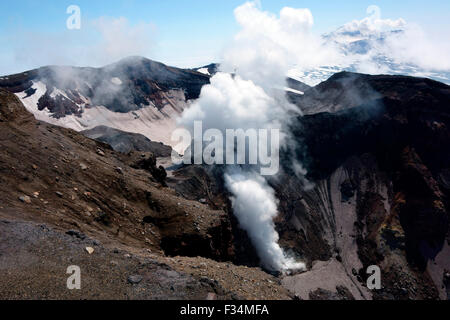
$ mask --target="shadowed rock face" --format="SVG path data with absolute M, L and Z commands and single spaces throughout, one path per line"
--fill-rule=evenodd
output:
M 88 137 L 108 144 L 116 151 L 123 153 L 128 153 L 132 151 L 145 152 L 151 152 L 157 157 L 167 157 L 171 156 L 172 148 L 161 143 L 152 141 L 144 136 L 140 134 L 131 133 L 104 126 L 99 126 L 90 130 L 82 131 L 82 134 Z
M 305 113 L 292 128 L 303 149 L 296 157 L 308 168 L 308 178 L 317 185 L 309 192 L 295 192 L 288 184 L 295 186 L 297 182 L 286 173 L 282 184 L 273 183 L 280 197 L 283 217 L 279 223 L 281 240 L 308 260 L 327 260 L 329 256 L 335 256 L 343 265 L 346 271 L 343 277 L 350 277 L 354 283 L 363 283 L 367 277 L 364 270 L 374 263 L 382 268 L 385 289 L 372 293 L 373 297 L 382 299 L 403 298 L 443 298 L 443 272 L 450 262 L 446 247 L 449 240 L 449 190 L 447 180 L 450 164 L 450 87 L 432 80 L 399 76 L 375 76 L 341 73 L 307 91 L 297 104 Z
M 313 114 L 321 112 L 330 112 L 334 113 L 341 110 L 357 107 L 364 104 L 367 105 L 385 97 L 396 101 L 403 105 L 407 105 L 411 103 L 433 104 L 438 103 L 437 98 L 442 103 L 448 93 L 449 87 L 445 84 L 432 80 L 424 78 L 418 78 L 403 76 L 377 75 L 373 76 L 346 72 L 341 72 L 334 75 L 326 81 L 321 83 L 315 87 L 305 91 L 305 95 L 296 102 L 305 114 Z

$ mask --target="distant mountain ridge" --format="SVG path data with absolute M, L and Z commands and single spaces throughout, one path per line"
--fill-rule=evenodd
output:
M 170 134 L 176 126 L 175 120 L 183 111 L 187 107 L 190 100 L 198 98 L 202 86 L 209 83 L 209 76 L 192 70 L 172 67 L 141 57 L 130 57 L 102 68 L 87 68 L 50 66 L 0 78 L 0 87 L 14 93 L 21 99 L 27 110 L 34 114 L 37 119 L 79 131 L 87 130 L 100 126 L 107 126 L 128 132 L 139 133 L 144 135 L 151 140 L 165 143 L 170 145 Z
M 79 131 L 88 131 L 97 127 L 114 128 L 124 133 L 141 134 L 153 142 L 161 142 L 165 145 L 174 147 L 174 143 L 171 139 L 171 134 L 177 127 L 176 120 L 189 105 L 190 101 L 197 99 L 203 86 L 210 83 L 210 78 L 219 71 L 219 64 L 214 63 L 195 69 L 182 69 L 170 66 L 142 57 L 128 57 L 116 63 L 100 68 L 60 66 L 47 66 L 13 75 L 0 77 L 0 87 L 14 93 L 31 113 L 39 120 Z M 310 87 L 294 79 L 287 79 L 286 89 L 289 96 L 294 98 Z
M 194 99 L 198 97 L 202 86 L 210 81 L 208 76 L 188 69 L 183 69 L 167 66 L 161 63 L 140 57 L 128 57 L 116 63 L 101 68 L 58 66 L 47 66 L 18 74 L 0 78 L 0 87 L 15 93 L 26 92 L 28 97 L 34 95 L 36 91 L 32 84 L 41 81 L 47 88 L 47 94 L 53 99 L 63 96 L 68 91 L 69 100 L 75 105 L 88 107 L 99 105 L 105 106 L 110 110 L 123 113 L 139 109 L 143 106 L 148 106 L 152 104 L 162 108 L 160 91 L 167 92 L 171 90 L 183 90 L 187 99 Z M 120 93 L 125 96 L 120 99 L 116 96 L 98 95 L 96 90 L 108 90 L 108 92 L 116 92 L 121 87 Z M 69 115 L 72 110 L 61 108 L 57 110 L 49 109 L 59 116 Z M 45 108 L 53 108 L 51 104 L 46 103 L 41 97 L 40 105 L 41 110 Z
M 342 60 L 340 64 L 332 63 L 308 69 L 293 67 L 288 75 L 311 86 L 314 86 L 325 81 L 334 74 L 343 71 L 361 73 L 400 75 L 405 75 L 417 77 L 425 77 L 448 84 L 450 84 L 450 70 L 443 70 L 425 69 L 417 65 L 413 61 L 408 62 L 404 59 L 397 59 L 396 54 L 392 52 L 392 43 L 396 43 L 404 34 L 404 21 L 390 21 L 384 30 L 368 26 L 364 23 L 358 26 L 352 25 L 345 25 L 332 32 L 322 35 L 322 39 L 325 44 L 335 48 L 342 57 L 349 58 Z

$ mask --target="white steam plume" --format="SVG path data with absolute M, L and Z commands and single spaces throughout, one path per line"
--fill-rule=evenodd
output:
M 266 12 L 261 11 L 255 2 L 248 2 L 234 10 L 236 18 L 242 29 L 224 53 L 223 70 L 231 73 L 217 73 L 211 80 L 211 84 L 203 87 L 200 97 L 192 106 L 183 113 L 179 124 L 191 130 L 195 120 L 202 120 L 203 129 L 216 128 L 223 132 L 227 129 L 261 129 L 277 128 L 281 130 L 281 145 L 293 140 L 289 138 L 288 124 L 295 111 L 297 116 L 300 111 L 286 101 L 285 94 L 278 89 L 284 87 L 287 70 L 302 57 L 302 51 L 318 50 L 321 44 L 311 39 L 312 47 L 300 47 L 297 43 L 311 40 L 309 29 L 312 24 L 312 16 L 308 9 L 296 9 L 286 8 L 282 10 L 279 18 Z M 232 195 L 232 202 L 234 213 L 238 219 L 241 227 L 245 229 L 257 251 L 262 263 L 267 269 L 281 271 L 289 269 L 304 269 L 305 265 L 287 256 L 278 243 L 279 237 L 275 229 L 273 219 L 278 214 L 277 207 L 278 203 L 273 190 L 265 179 L 250 168 L 241 168 L 234 166 L 227 166 L 225 177 L 226 186 Z M 321 64 L 320 54 L 316 54 L 314 61 L 304 61 L 310 65 Z M 296 171 L 303 178 L 303 170 Z M 298 165 L 293 165 L 294 170 L 302 167 Z
M 248 2 L 235 9 L 235 17 L 241 28 L 240 32 L 235 36 L 234 40 L 226 49 L 224 53 L 224 60 L 221 66 L 224 71 L 235 72 L 244 78 L 253 81 L 265 90 L 270 90 L 280 85 L 284 85 L 287 72 L 294 66 L 303 69 L 318 67 L 325 64 L 339 64 L 342 58 L 334 44 L 325 42 L 321 37 L 315 35 L 310 31 L 313 24 L 313 16 L 309 9 L 297 9 L 285 7 L 280 12 L 279 16 L 260 10 L 256 2 Z
M 214 128 L 224 133 L 226 129 L 263 129 L 280 128 L 284 130 L 287 113 L 286 108 L 287 102 L 280 100 L 282 96 L 271 97 L 260 87 L 249 80 L 243 80 L 239 75 L 233 76 L 227 73 L 217 73 L 211 80 L 211 84 L 203 87 L 200 96 L 189 109 L 185 110 L 179 124 L 192 131 L 194 121 L 202 120 L 203 130 Z M 289 269 L 305 269 L 305 264 L 296 262 L 287 256 L 278 244 L 278 235 L 274 227 L 273 219 L 277 214 L 277 202 L 273 190 L 264 178 L 254 172 L 258 171 L 247 167 L 245 170 L 235 166 L 227 166 L 225 176 L 226 186 L 232 195 L 233 210 L 242 228 L 246 230 L 257 251 L 262 263 L 267 269 L 279 271 Z M 282 144 L 286 139 L 286 131 L 280 138 Z
M 266 268 L 271 270 L 306 269 L 304 264 L 286 256 L 282 249 L 278 244 L 279 236 L 275 230 L 273 220 L 277 215 L 277 200 L 272 189 L 268 185 L 265 179 L 251 172 L 232 172 L 229 169 L 229 173 L 225 174 L 225 180 L 226 186 L 233 195 L 231 199 L 235 216 L 237 217 L 241 226 L 247 231 L 249 236 Z

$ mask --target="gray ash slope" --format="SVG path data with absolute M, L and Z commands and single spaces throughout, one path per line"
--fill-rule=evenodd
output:
M 171 156 L 172 148 L 161 143 L 152 141 L 140 134 L 126 132 L 105 126 L 99 126 L 90 130 L 82 131 L 81 134 L 92 139 L 98 140 L 111 146 L 116 151 L 123 153 L 128 153 L 132 151 L 149 152 L 153 153 L 157 157 L 167 157 Z

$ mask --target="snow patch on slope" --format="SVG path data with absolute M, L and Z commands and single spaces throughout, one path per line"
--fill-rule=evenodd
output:
M 60 90 L 61 89 L 54 88 L 54 89 L 50 95 L 51 98 L 56 98 L 58 96 L 62 96 L 64 101 L 64 99 L 70 100 L 64 91 Z
M 38 110 L 38 102 L 41 97 L 48 91 L 45 84 L 39 81 L 35 83 L 30 87 L 35 90 L 36 90 L 34 94 L 28 97 L 27 98 L 27 93 L 24 92 L 16 93 L 16 95 L 22 102 L 28 111 L 35 115 L 36 119 L 44 121 L 52 115 L 47 108 L 41 111 Z
M 111 79 L 111 83 L 112 83 L 119 86 L 120 84 L 121 86 L 122 82 L 119 78 L 115 77 Z
M 90 100 L 80 95 L 80 97 L 85 103 L 79 106 L 84 109 L 81 117 L 76 115 L 68 115 L 59 119 L 54 117 L 48 109 L 38 110 L 38 101 L 47 91 L 46 85 L 40 81 L 33 83 L 32 88 L 36 90 L 34 94 L 29 96 L 24 92 L 17 93 L 16 95 L 22 102 L 28 111 L 32 113 L 37 120 L 44 121 L 49 123 L 78 131 L 88 130 L 98 126 L 106 126 L 133 133 L 139 133 L 156 142 L 160 142 L 173 147 L 177 144 L 171 141 L 171 134 L 177 127 L 176 120 L 183 111 L 189 105 L 185 100 L 184 92 L 180 90 L 172 90 L 163 94 L 167 102 L 163 108 L 159 109 L 152 105 L 144 107 L 139 110 L 123 113 L 113 112 L 103 106 L 84 107 L 85 105 L 90 104 Z M 61 94 L 66 99 L 70 100 L 64 92 L 56 88 L 51 94 L 51 98 Z M 182 152 L 185 150 L 178 150 L 177 151 Z
M 204 74 L 209 75 L 210 75 L 209 70 L 208 72 L 208 68 L 201 68 L 196 71 Z
M 304 92 L 290 88 L 286 87 L 284 87 L 284 89 L 285 91 L 294 93 L 300 95 L 304 95 Z

